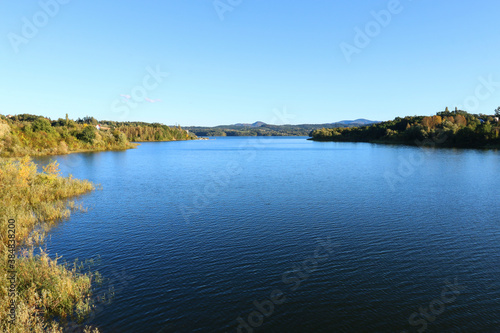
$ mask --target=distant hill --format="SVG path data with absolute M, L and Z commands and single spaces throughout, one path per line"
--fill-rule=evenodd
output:
M 244 123 L 238 123 L 231 126 L 251 127 L 262 127 L 260 126 L 266 125 L 266 123 L 259 121 L 256 122 L 252 124 Z
M 361 118 L 362 119 L 350 120 L 344 120 L 337 123 L 348 125 L 351 126 L 364 126 L 379 123 L 379 121 L 373 121 Z
M 378 121 L 373 121 L 365 119 L 357 119 L 355 120 L 345 120 L 341 122 L 322 124 L 310 124 L 288 125 L 273 125 L 258 121 L 251 124 L 247 123 L 239 123 L 231 125 L 221 125 L 213 127 L 185 127 L 185 129 L 199 136 L 310 136 L 311 132 L 318 129 L 327 128 L 339 128 L 363 126 L 379 123 Z

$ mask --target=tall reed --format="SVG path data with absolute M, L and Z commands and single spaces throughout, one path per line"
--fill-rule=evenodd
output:
M 64 324 L 70 321 L 81 321 L 92 311 L 92 300 L 91 296 L 92 282 L 98 277 L 92 273 L 82 273 L 77 266 L 58 263 L 58 258 L 52 258 L 42 249 L 36 249 L 43 241 L 46 231 L 58 221 L 68 218 L 72 209 L 78 208 L 70 198 L 95 190 L 94 185 L 90 182 L 61 176 L 57 162 L 53 162 L 45 167 L 42 172 L 37 172 L 37 165 L 27 157 L 20 160 L 0 160 L 0 327 L 3 332 L 19 333 L 24 332 L 63 332 Z M 85 332 L 90 332 L 91 328 L 86 328 Z M 14 239 L 16 247 L 12 248 Z

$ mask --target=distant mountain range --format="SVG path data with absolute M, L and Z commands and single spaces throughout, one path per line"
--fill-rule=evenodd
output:
M 336 126 L 340 124 L 350 126 L 348 127 L 355 126 L 364 126 L 378 123 L 381 121 L 374 121 L 366 119 L 361 118 L 354 120 L 345 120 L 333 123 L 319 124 L 312 124 L 307 126 Z M 258 121 L 251 124 L 249 123 L 239 123 L 232 125 L 223 125 L 215 126 L 219 128 L 222 127 L 226 128 L 227 127 L 231 127 L 235 126 L 240 127 L 254 127 L 252 128 L 261 127 L 269 124 L 267 124 L 261 121 Z M 303 125 L 282 125 L 285 126 L 305 126 Z M 279 125 L 271 125 L 274 126 L 281 126 Z
M 255 123 L 239 123 L 231 125 L 221 125 L 213 127 L 183 127 L 198 136 L 309 136 L 313 130 L 324 128 L 347 127 L 352 127 L 365 126 L 378 123 L 380 122 L 364 119 L 357 119 L 355 120 L 345 120 L 333 123 L 317 124 L 283 125 L 277 125 L 267 124 L 261 121 L 253 122 Z
M 351 120 L 347 120 L 339 121 L 338 123 L 347 125 L 352 126 L 364 126 L 373 124 L 380 123 L 380 121 L 374 121 L 361 118 L 362 119 Z
M 231 126 L 251 127 L 260 127 L 264 125 L 268 125 L 266 123 L 259 121 L 256 122 L 252 124 L 244 123 L 238 123 Z

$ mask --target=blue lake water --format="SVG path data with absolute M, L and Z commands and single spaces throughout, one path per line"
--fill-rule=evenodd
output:
M 102 189 L 78 199 L 89 211 L 75 214 L 52 230 L 48 250 L 68 260 L 101 257 L 95 268 L 106 278 L 97 295 L 112 287 L 116 293 L 109 304 L 99 304 L 91 322 L 104 332 L 419 332 L 500 332 L 500 326 L 500 153 L 493 151 L 437 149 L 357 143 L 319 143 L 300 138 L 235 138 L 203 141 L 144 143 L 134 150 L 58 156 L 63 173 L 102 184 Z M 46 163 L 49 158 L 38 158 L 38 162 Z

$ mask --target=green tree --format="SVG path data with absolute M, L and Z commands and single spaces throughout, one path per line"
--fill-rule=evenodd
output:
M 487 140 L 494 137 L 492 129 L 493 129 L 491 123 L 488 121 L 487 120 L 479 129 L 479 133 L 482 134 L 483 138 L 486 140 Z
M 82 132 L 77 135 L 77 138 L 82 141 L 87 142 L 92 144 L 96 136 L 96 131 L 94 127 L 92 126 L 88 126 L 84 128 Z
M 127 142 L 127 138 L 125 134 L 116 129 L 114 130 L 113 130 L 112 134 L 114 137 L 117 143 L 122 144 L 126 144 Z
M 54 132 L 53 131 L 53 129 L 51 125 L 50 121 L 44 118 L 37 118 L 33 123 L 32 128 L 34 132 L 42 131 L 48 133 Z

